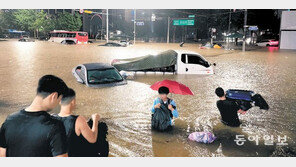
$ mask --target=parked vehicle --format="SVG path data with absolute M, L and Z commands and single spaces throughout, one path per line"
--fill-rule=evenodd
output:
M 87 64 L 81 64 L 72 69 L 72 73 L 75 78 L 76 78 L 77 82 L 84 84 L 89 87 L 106 87 L 122 85 L 127 84 L 127 82 L 125 78 L 112 66 L 107 64 L 99 63 L 89 63 Z
M 263 46 L 261 47 L 267 46 L 265 47 L 274 46 L 278 46 L 279 45 L 279 41 L 277 40 L 271 39 L 273 40 L 264 40 L 256 44 L 259 46 Z
M 129 46 L 130 44 L 131 43 L 127 40 L 123 40 L 119 41 L 119 43 L 125 46 Z
M 110 42 L 106 43 L 98 46 L 102 46 L 113 47 L 126 47 L 126 45 L 116 42 Z
M 119 71 L 132 71 L 136 72 L 140 71 L 145 72 L 151 71 L 156 72 L 171 72 L 179 74 L 214 74 L 213 66 L 204 58 L 199 54 L 194 52 L 188 51 L 180 51 L 168 50 L 155 55 L 149 55 L 128 59 L 115 59 L 110 63 Z
M 36 41 L 28 36 L 24 36 L 26 35 L 22 36 L 21 37 L 19 40 L 21 42 L 34 42 Z
M 55 30 L 50 32 L 50 36 L 49 41 L 54 42 L 66 44 L 87 44 L 88 40 L 88 34 L 87 32 L 75 31 L 56 30 Z

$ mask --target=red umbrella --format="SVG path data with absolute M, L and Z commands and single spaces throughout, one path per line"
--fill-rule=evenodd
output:
M 175 81 L 169 80 L 165 80 L 157 82 L 150 86 L 150 87 L 152 90 L 156 90 L 157 91 L 160 87 L 164 86 L 168 88 L 169 88 L 170 93 L 178 94 L 183 95 L 194 95 L 192 91 L 191 92 L 190 88 L 185 85 Z

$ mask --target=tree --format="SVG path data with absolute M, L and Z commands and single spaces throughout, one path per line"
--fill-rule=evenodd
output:
M 36 27 L 35 22 L 37 18 L 37 11 L 33 9 L 27 9 L 23 10 L 19 10 L 14 13 L 16 20 L 16 22 L 19 28 L 24 31 L 34 32 L 35 34 Z
M 82 23 L 81 16 L 79 14 L 75 14 L 73 15 L 70 13 L 64 12 L 66 13 L 59 13 L 55 20 L 55 29 L 67 30 L 70 31 L 79 31 L 82 25 Z
M 1 10 L 0 11 L 0 33 L 3 33 L 3 30 L 8 29 L 15 29 L 17 28 L 16 19 L 14 14 L 14 10 L 3 9 Z
M 24 31 L 32 32 L 34 33 L 34 37 L 38 37 L 40 33 L 44 35 L 55 28 L 55 26 L 53 20 L 50 15 L 49 15 L 42 10 L 28 9 L 24 9 L 26 10 L 17 10 L 14 14 L 14 15 L 16 19 L 16 23 L 19 28 L 20 29 Z
M 49 32 L 55 28 L 55 26 L 53 20 L 50 15 L 49 15 L 42 10 L 41 11 L 37 13 L 37 16 L 33 26 L 34 28 L 38 33 L 40 36 L 40 33 L 44 35 L 45 35 Z

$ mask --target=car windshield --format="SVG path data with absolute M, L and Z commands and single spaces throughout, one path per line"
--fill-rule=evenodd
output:
M 101 84 L 114 82 L 118 82 L 123 81 L 123 79 L 121 75 L 120 75 L 116 69 L 112 68 L 110 69 L 93 70 L 89 70 L 88 73 L 88 83 L 93 84 Z

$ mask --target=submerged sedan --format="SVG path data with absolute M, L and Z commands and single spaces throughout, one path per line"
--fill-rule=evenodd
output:
M 112 66 L 107 64 L 99 63 L 89 63 L 87 64 L 82 64 L 75 67 L 72 71 L 73 76 L 76 78 L 77 82 L 84 84 L 89 87 L 108 87 L 122 85 L 127 84 L 127 82 L 125 78 Z
M 113 42 L 109 42 L 101 45 L 98 46 L 114 47 L 126 47 L 127 45 L 123 43 Z

